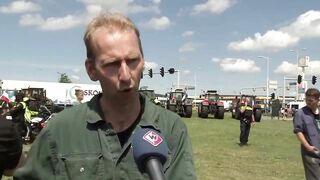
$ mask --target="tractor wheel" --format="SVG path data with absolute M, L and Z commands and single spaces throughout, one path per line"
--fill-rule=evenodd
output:
M 185 115 L 187 118 L 191 118 L 192 114 L 192 106 L 190 105 L 189 107 L 189 105 L 185 107 Z
M 261 120 L 262 114 L 262 110 L 260 109 L 256 109 L 255 114 L 255 120 L 256 122 L 260 122 Z
M 202 118 L 201 117 L 201 111 L 202 109 L 200 104 L 198 107 L 198 117 Z
M 232 118 L 235 118 L 235 111 L 234 113 L 235 109 L 232 109 L 231 112 Z
M 202 106 L 201 110 L 200 114 L 201 112 L 201 117 L 204 118 L 208 118 L 208 112 L 209 114 L 208 110 L 209 112 L 208 107 L 209 106 Z
M 222 106 L 218 107 L 217 111 L 215 115 L 215 118 L 220 119 L 224 119 L 224 107 L 220 107 Z
M 170 111 L 175 112 L 176 112 L 176 106 L 174 105 L 169 105 L 168 108 Z

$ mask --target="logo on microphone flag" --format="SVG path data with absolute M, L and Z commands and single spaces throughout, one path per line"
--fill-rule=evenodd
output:
M 143 139 L 150 143 L 150 144 L 154 146 L 158 146 L 163 140 L 158 134 L 151 130 L 147 132 L 143 137 Z

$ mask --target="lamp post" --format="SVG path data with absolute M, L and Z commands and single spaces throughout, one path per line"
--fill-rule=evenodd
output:
M 302 48 L 294 50 L 292 49 L 288 51 L 296 53 L 296 59 L 297 65 L 299 68 L 299 61 L 300 51 L 304 51 L 308 49 L 305 48 Z M 305 76 L 304 72 L 305 68 L 303 66 L 302 68 L 302 82 L 304 82 L 304 76 Z M 296 90 L 296 99 L 297 101 L 299 96 L 298 93 L 299 95 L 298 90 L 298 85 L 297 83 Z
M 270 58 L 265 56 L 259 56 L 257 57 L 265 60 L 266 60 L 267 64 L 267 75 L 266 79 L 267 77 L 266 92 L 266 104 L 268 105 L 266 105 L 268 108 L 269 104 L 269 64 Z

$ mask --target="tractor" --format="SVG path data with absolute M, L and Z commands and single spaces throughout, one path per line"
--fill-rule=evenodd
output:
M 198 105 L 198 116 L 202 118 L 207 118 L 208 116 L 208 114 L 210 114 L 214 115 L 215 118 L 220 119 L 224 119 L 224 103 L 220 101 L 220 97 L 216 90 L 207 90 L 207 92 L 203 95 L 201 96 L 204 96 L 204 100 Z
M 166 104 L 166 108 L 171 111 L 175 112 L 181 116 L 181 117 L 185 117 L 190 118 L 192 115 L 192 99 L 187 97 L 187 93 L 182 89 L 175 89 L 175 90 L 169 93 L 169 96 Z
M 232 105 L 232 109 L 231 114 L 232 112 L 232 118 L 238 119 L 239 121 L 240 117 L 240 106 L 245 102 L 243 102 L 245 98 L 249 98 L 249 104 L 253 107 L 253 111 L 256 123 L 261 121 L 262 113 L 262 109 L 260 104 L 257 104 L 256 97 L 257 96 L 247 95 L 241 95 L 240 97 L 238 96 L 237 95 Z
M 156 96 L 155 92 L 153 91 L 155 90 L 145 89 L 141 88 L 143 89 L 139 89 L 138 91 L 143 94 L 147 97 L 148 97 L 151 102 L 157 105 L 161 105 L 161 103 Z

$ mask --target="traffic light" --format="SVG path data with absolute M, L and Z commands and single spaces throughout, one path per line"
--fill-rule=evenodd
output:
M 160 74 L 163 78 L 164 76 L 164 68 L 162 66 L 160 69 Z
M 153 77 L 153 73 L 152 69 L 149 69 L 149 75 L 151 79 Z
M 275 99 L 275 93 L 271 93 L 271 99 Z
M 299 85 L 302 81 L 302 75 L 298 75 L 298 78 L 297 81 Z
M 168 70 L 169 74 L 174 74 L 175 70 L 174 68 L 171 68 Z
M 316 76 L 312 76 L 312 84 L 315 85 L 317 80 L 317 77 Z

